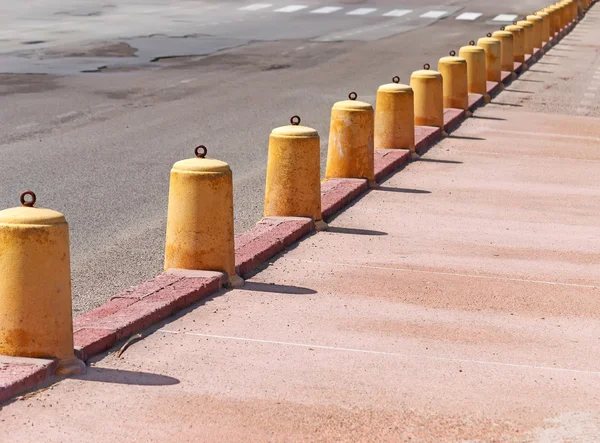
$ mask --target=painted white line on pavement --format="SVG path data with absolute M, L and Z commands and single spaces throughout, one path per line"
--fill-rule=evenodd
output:
M 475 20 L 483 15 L 482 14 L 482 13 L 469 12 L 465 12 L 456 17 L 456 20 L 466 20 L 470 21 Z
M 310 11 L 311 13 L 320 14 L 327 14 L 338 11 L 344 8 L 341 7 L 324 7 Z
M 511 14 L 501 14 L 499 15 L 498 15 L 492 19 L 493 21 L 506 22 L 513 22 L 518 16 L 519 15 Z
M 408 14 L 412 12 L 412 10 L 407 10 L 395 9 L 383 14 L 383 16 L 396 17 L 400 17 Z
M 377 10 L 376 8 L 358 8 L 347 13 L 347 15 L 366 15 L 371 13 Z
M 282 12 L 287 13 L 296 12 L 306 8 L 309 6 L 301 5 L 291 5 L 281 8 L 275 10 L 275 12 Z
M 447 11 L 433 10 L 434 11 L 429 11 L 425 13 L 420 16 L 422 18 L 440 18 L 448 14 Z
M 280 258 L 277 260 L 300 262 L 321 265 L 339 266 L 392 271 L 420 273 L 428 274 L 453 276 L 471 278 L 520 282 L 561 286 L 588 288 L 595 289 L 600 286 L 595 285 L 589 285 L 570 283 L 536 280 L 496 276 L 447 272 L 423 270 L 406 268 L 374 266 L 357 264 L 308 260 L 300 259 Z M 510 131 L 494 130 L 494 132 L 506 132 L 540 136 L 543 134 L 515 131 Z M 545 136 L 553 136 L 546 133 Z M 489 132 L 493 130 L 488 128 Z
M 253 4 L 240 8 L 239 9 L 239 10 L 246 11 L 257 11 L 261 9 L 267 8 L 272 6 L 274 5 L 270 4 L 259 3 L 257 4 Z
M 181 335 L 185 335 L 208 338 L 246 342 L 289 346 L 306 348 L 358 353 L 376 355 L 407 358 L 413 360 L 423 359 L 455 363 L 465 363 L 478 365 L 508 367 L 527 369 L 545 370 L 572 373 L 595 375 L 600 375 L 600 371 L 595 371 L 575 369 L 524 364 L 510 363 L 446 357 L 431 356 L 381 351 L 320 345 L 291 342 L 250 338 L 245 337 L 227 336 L 189 332 L 182 332 L 163 329 L 156 331 L 166 334 Z

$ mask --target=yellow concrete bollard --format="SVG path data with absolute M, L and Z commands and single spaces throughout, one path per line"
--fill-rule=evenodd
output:
M 514 25 L 510 25 L 505 27 L 504 26 L 504 30 L 511 33 L 513 36 L 513 50 L 514 62 L 524 63 L 524 37 L 523 28 L 519 26 Z
M 23 206 L 0 211 L 0 316 L 0 354 L 13 356 L 58 359 L 57 375 L 75 375 L 85 372 L 85 364 L 74 356 L 70 264 L 69 227 L 63 214 L 52 210 L 34 207 L 36 199 L 34 192 L 27 191 L 21 195 L 21 202 Z
M 514 23 L 517 25 L 522 27 L 524 31 L 524 54 L 533 56 L 534 51 L 533 50 L 533 24 L 528 21 L 524 20 L 519 21 Z
M 527 15 L 526 20 L 533 24 L 533 43 L 534 51 L 535 53 L 535 48 L 539 49 L 543 49 L 543 45 L 542 41 L 543 41 L 542 35 L 543 19 L 536 15 Z
M 204 146 L 198 146 L 195 150 L 196 157 L 176 162 L 171 168 L 166 236 L 164 269 L 178 268 L 180 269 L 218 271 L 228 273 L 228 286 L 237 287 L 243 285 L 243 280 L 236 274 L 235 265 L 232 171 L 227 163 L 214 159 L 205 158 L 207 151 Z
M 348 99 L 334 104 L 331 114 L 327 161 L 325 179 L 338 178 L 363 178 L 368 180 L 371 187 L 376 187 L 374 168 L 374 111 L 372 106 L 368 103 L 356 100 L 358 95 L 354 92 L 350 92 Z
M 300 117 L 294 115 L 291 120 L 291 125 L 276 128 L 270 133 L 265 195 L 264 212 L 264 217 L 283 216 L 308 217 L 314 219 L 316 230 L 323 230 L 327 228 L 327 224 L 322 220 L 320 185 L 320 138 L 318 133 L 315 129 L 300 125 Z
M 415 152 L 414 108 L 414 94 L 412 88 L 408 85 L 400 84 L 400 77 L 393 77 L 393 83 L 383 85 L 378 88 L 375 115 L 374 144 L 375 148 L 384 149 L 408 149 L 412 152 Z
M 438 65 L 438 69 L 443 79 L 443 104 L 444 108 L 455 108 L 464 110 L 470 117 L 468 94 L 467 63 L 465 59 L 457 56 L 455 51 L 451 51 L 449 56 L 440 58 Z
M 541 11 L 539 11 L 535 13 L 535 14 L 542 19 L 541 34 L 542 46 L 549 41 L 550 37 L 550 16 L 547 12 Z
M 502 86 L 501 79 L 501 44 L 500 40 L 493 38 L 491 33 L 488 33 L 486 37 L 478 39 L 477 45 L 485 50 L 486 66 L 486 78 L 488 81 L 499 82 Z
M 511 72 L 513 77 L 516 78 L 516 75 L 514 71 L 514 39 L 513 34 L 507 31 L 495 31 L 492 35 L 492 37 L 499 40 L 501 44 L 501 70 Z
M 414 93 L 414 111 L 415 125 L 440 127 L 443 136 L 447 135 L 444 130 L 443 90 L 443 81 L 440 72 L 430 70 L 430 64 L 425 64 L 423 70 L 414 71 L 411 75 L 410 84 Z
M 469 46 L 462 46 L 459 51 L 459 57 L 465 58 L 467 65 L 468 91 L 469 92 L 483 95 L 485 102 L 489 102 L 491 98 L 487 92 L 486 73 L 486 55 L 484 49 L 478 46 L 476 46 L 474 41 L 471 41 Z

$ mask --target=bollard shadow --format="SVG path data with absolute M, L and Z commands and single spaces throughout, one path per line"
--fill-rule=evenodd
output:
M 498 117 L 482 116 L 474 115 L 470 117 L 476 119 L 490 120 L 499 121 L 507 121 L 505 120 L 507 119 Z
M 534 94 L 534 92 L 521 90 L 511 89 L 505 89 L 506 92 L 519 93 L 530 94 Z
M 72 378 L 84 381 L 119 384 L 128 385 L 151 386 L 163 386 L 179 384 L 181 382 L 177 379 L 172 377 L 156 374 L 144 372 L 121 370 L 96 367 L 88 367 L 86 374 L 78 376 Z
M 554 74 L 554 72 L 553 71 L 539 70 L 529 69 L 529 72 L 541 73 L 548 74 Z
M 388 235 L 388 233 L 381 231 L 361 229 L 359 228 L 352 228 L 331 226 L 325 231 L 326 233 L 341 234 L 361 235 L 368 236 L 384 236 Z
M 545 62 L 538 61 L 537 64 L 542 65 L 549 65 L 558 66 L 561 65 L 557 63 Z
M 518 107 L 522 107 L 522 105 L 518 104 L 507 103 L 497 102 L 491 102 L 491 104 L 503 106 Z
M 448 135 L 447 138 L 451 139 L 470 140 L 478 141 L 482 141 L 486 140 L 485 138 L 468 136 L 450 135 Z
M 374 191 L 395 192 L 401 193 L 422 194 L 431 194 L 431 191 L 424 190 L 418 189 L 403 188 L 399 188 L 383 186 L 379 186 L 378 188 L 372 190 Z
M 518 81 L 528 82 L 543 83 L 544 83 L 544 81 L 538 80 L 529 79 L 519 78 Z
M 437 159 L 425 158 L 421 158 L 417 161 L 422 162 L 440 163 L 445 164 L 463 164 L 463 162 L 461 161 L 447 160 Z
M 246 291 L 264 292 L 271 293 L 288 294 L 305 295 L 316 294 L 317 291 L 307 288 L 295 286 L 283 285 L 272 283 L 260 282 L 246 281 L 243 287 L 239 289 Z

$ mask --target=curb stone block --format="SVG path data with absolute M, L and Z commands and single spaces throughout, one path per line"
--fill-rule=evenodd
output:
M 464 110 L 453 108 L 444 108 L 444 126 L 445 132 L 449 134 L 458 128 L 462 122 L 466 117 Z
M 321 184 L 322 216 L 325 221 L 329 221 L 333 216 L 360 195 L 368 190 L 368 181 L 365 179 L 330 179 Z M 379 180 L 378 173 L 378 149 L 375 152 L 375 163 L 376 179 Z

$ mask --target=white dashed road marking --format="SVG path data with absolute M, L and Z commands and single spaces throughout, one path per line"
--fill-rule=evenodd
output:
M 267 4 L 260 3 L 256 4 L 252 4 L 241 8 L 239 8 L 239 10 L 254 11 L 255 11 L 273 6 L 272 4 Z
M 440 18 L 446 15 L 448 11 L 444 11 L 434 10 L 433 11 L 429 11 L 425 13 L 420 16 L 422 18 Z
M 395 9 L 393 10 L 383 14 L 383 16 L 396 17 L 400 17 L 408 14 L 412 12 L 412 10 L 407 10 Z
M 376 8 L 360 8 L 356 9 L 347 13 L 347 15 L 366 15 L 371 13 L 377 10 Z
M 327 14 L 338 11 L 344 8 L 341 7 L 324 7 L 310 11 L 311 13 L 320 14 Z
M 288 6 L 274 10 L 277 12 L 283 12 L 287 13 L 296 12 L 306 8 L 308 7 L 304 5 L 290 5 Z
M 481 16 L 482 16 L 482 13 L 469 12 L 465 12 L 456 17 L 456 20 L 466 20 L 470 21 L 475 20 Z
M 509 14 L 501 14 L 493 18 L 493 21 L 508 22 L 513 22 L 518 16 L 519 15 Z

